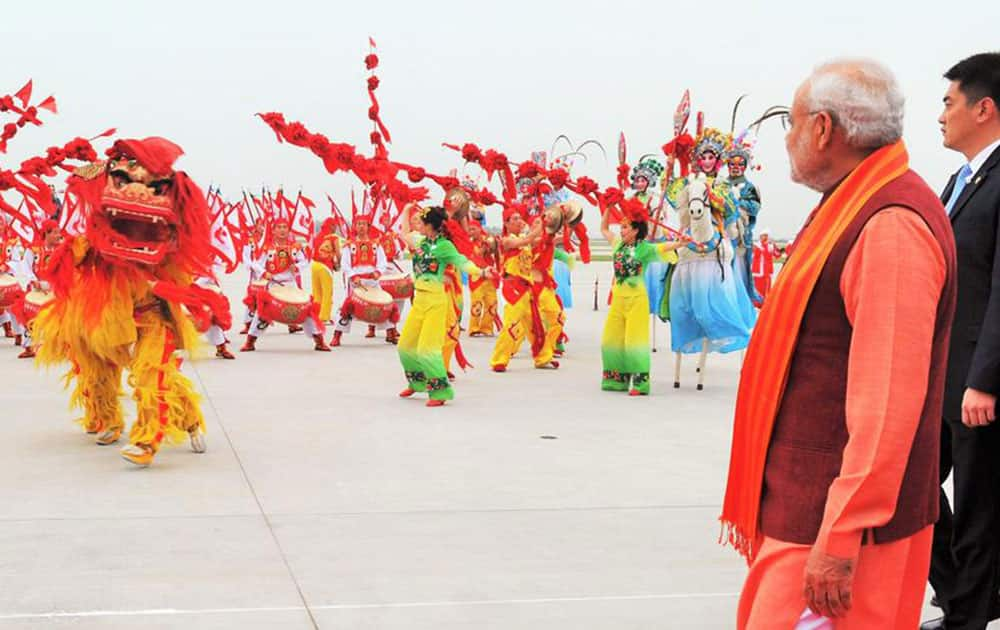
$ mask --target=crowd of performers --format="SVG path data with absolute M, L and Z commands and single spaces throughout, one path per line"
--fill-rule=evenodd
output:
M 535 369 L 556 370 L 566 349 L 566 313 L 572 305 L 571 268 L 591 260 L 584 218 L 594 207 L 612 251 L 613 280 L 602 341 L 601 388 L 638 396 L 650 393 L 650 315 L 669 321 L 676 353 L 732 352 L 746 347 L 758 306 L 768 290 L 775 251 L 765 238 L 756 245 L 753 234 L 760 207 L 758 190 L 745 176 L 752 163 L 750 132 L 735 135 L 703 126 L 700 114 L 694 138 L 685 131 L 690 104 L 686 92 L 674 121 L 675 136 L 663 148 L 666 161 L 646 155 L 631 168 L 622 137 L 615 184 L 602 188 L 592 178 L 572 175 L 582 145 L 557 155 L 539 151 L 521 163 L 472 144 L 446 145 L 500 186 L 497 194 L 454 171 L 445 177 L 390 158 L 376 95 L 378 58 L 368 54 L 372 154 L 367 155 L 274 113 L 259 115 L 280 141 L 312 151 L 330 173 L 349 172 L 361 181 L 362 203 L 351 200 L 350 220 L 330 198 L 330 215 L 315 229 L 313 201 L 299 193 L 295 199 L 263 190 L 231 203 L 210 186 L 206 194 L 175 164 L 183 149 L 165 138 L 115 139 L 101 156 L 90 142 L 116 134 L 113 129 L 91 139 L 78 138 L 0 173 L 0 192 L 21 200 L 17 206 L 1 197 L 0 319 L 6 332 L 42 365 L 66 364 L 73 404 L 84 411 L 79 423 L 102 445 L 118 442 L 125 427 L 119 400 L 125 370 L 139 411 L 121 455 L 134 464 L 149 465 L 163 444 L 186 438 L 197 453 L 205 450 L 204 425 L 196 393 L 180 370 L 181 356 L 193 356 L 204 338 L 220 359 L 231 360 L 232 309 L 221 288 L 220 278 L 244 266 L 249 278 L 243 305 L 241 352 L 256 351 L 266 330 L 281 327 L 305 337 L 317 352 L 331 352 L 358 322 L 366 337 L 396 344 L 406 386 L 402 398 L 425 392 L 431 408 L 453 398 L 454 366 L 469 368 L 461 343 L 462 335 L 495 337 L 489 368 L 502 374 L 522 348 L 531 353 Z M 39 108 L 55 112 L 54 99 L 30 105 L 31 83 L 0 101 L 0 112 L 17 118 L 4 128 L 1 150 L 24 126 L 40 124 Z M 488 207 L 499 206 L 503 224 L 488 227 L 486 217 Z M 56 199 L 49 182 L 63 172 L 65 193 Z M 346 289 L 338 302 L 333 289 L 339 273 Z M 676 228 L 666 226 L 669 212 L 677 213 Z

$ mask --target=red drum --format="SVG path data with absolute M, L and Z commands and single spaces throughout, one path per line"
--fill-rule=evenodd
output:
M 409 274 L 397 273 L 385 273 L 379 279 L 379 284 L 382 290 L 391 295 L 394 300 L 408 300 L 413 296 L 414 290 L 414 282 L 412 278 Z
M 23 312 L 25 320 L 22 324 L 26 325 L 30 324 L 43 308 L 53 301 L 54 297 L 53 292 L 34 290 L 29 292 L 25 295 Z
M 353 289 L 348 300 L 348 310 L 353 317 L 368 323 L 377 324 L 396 319 L 394 315 L 398 310 L 393 301 L 393 296 L 378 287 L 366 286 L 362 285 Z
M 251 282 L 247 290 L 247 294 L 243 301 L 244 304 L 252 311 L 256 311 L 258 308 L 258 304 L 261 293 L 266 293 L 267 284 L 267 280 L 257 280 Z
M 0 274 L 0 308 L 9 308 L 24 295 L 23 289 L 12 274 Z
M 258 292 L 259 319 L 270 322 L 276 322 L 288 325 L 301 325 L 312 313 L 313 304 L 311 295 L 294 286 L 273 285 Z

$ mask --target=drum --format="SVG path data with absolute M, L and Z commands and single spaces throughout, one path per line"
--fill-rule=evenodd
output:
M 0 308 L 8 308 L 23 296 L 23 290 L 13 275 L 5 273 L 0 275 Z
M 257 280 L 251 282 L 247 290 L 247 294 L 243 301 L 243 302 L 248 309 L 255 312 L 258 308 L 259 299 L 262 293 L 266 293 L 267 285 L 267 280 Z
M 25 295 L 23 312 L 25 320 L 22 324 L 26 325 L 30 324 L 43 308 L 53 301 L 54 297 L 53 293 L 49 291 L 32 290 Z
M 408 300 L 413 296 L 414 290 L 414 282 L 411 275 L 397 272 L 383 274 L 379 279 L 379 284 L 382 290 L 388 293 L 395 300 Z
M 398 312 L 393 300 L 393 296 L 381 288 L 363 285 L 353 289 L 348 301 L 350 313 L 353 317 L 365 322 L 373 324 L 383 323 L 393 318 L 393 313 Z
M 312 296 L 295 286 L 273 285 L 263 289 L 258 296 L 259 314 L 260 319 L 270 322 L 276 322 L 288 325 L 300 325 L 312 314 Z
M 197 313 L 190 312 L 186 307 L 182 305 L 182 309 L 192 321 L 197 331 L 202 334 L 206 333 L 215 322 L 211 312 L 207 309 L 199 309 Z M 222 289 L 214 284 L 198 285 L 204 289 L 209 290 L 220 295 L 223 295 Z

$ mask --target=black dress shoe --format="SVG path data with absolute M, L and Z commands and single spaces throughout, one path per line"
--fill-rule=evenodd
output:
M 947 630 L 947 629 L 944 623 L 944 617 L 940 617 L 932 620 L 927 621 L 923 623 L 919 626 L 919 630 Z

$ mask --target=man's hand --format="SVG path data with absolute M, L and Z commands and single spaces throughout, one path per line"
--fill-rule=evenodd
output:
M 962 403 L 962 421 L 964 425 L 970 428 L 980 427 L 988 425 L 995 421 L 996 417 L 997 396 L 971 388 L 966 388 Z
M 833 619 L 844 616 L 852 607 L 852 586 L 856 560 L 832 557 L 824 554 L 814 547 L 807 561 L 805 572 L 804 596 L 810 609 L 817 614 Z

